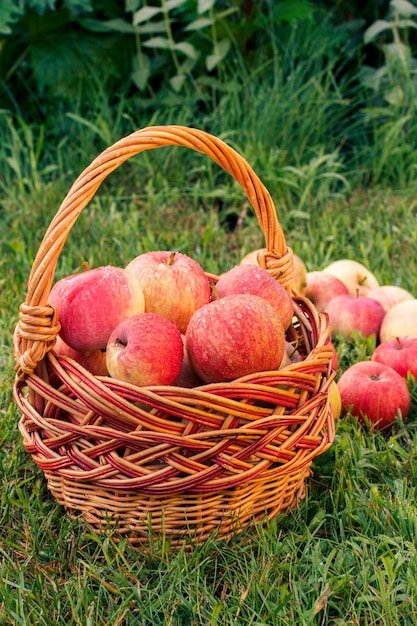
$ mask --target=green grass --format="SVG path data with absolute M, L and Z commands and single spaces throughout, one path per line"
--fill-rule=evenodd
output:
M 43 474 L 25 453 L 17 427 L 20 416 L 11 398 L 14 370 L 12 335 L 33 260 L 46 228 L 74 179 L 107 143 L 140 126 L 156 123 L 181 123 L 200 126 L 230 141 L 251 163 L 272 194 L 287 241 L 311 269 L 320 269 L 333 260 L 348 256 L 366 264 L 382 283 L 396 283 L 416 294 L 417 215 L 414 186 L 395 185 L 390 177 L 382 178 L 377 156 L 368 145 L 359 157 L 364 169 L 352 167 L 351 154 L 341 150 L 332 116 L 342 116 L 347 105 L 343 98 L 336 99 L 327 79 L 315 90 L 307 80 L 314 59 L 310 59 L 284 93 L 282 77 L 276 66 L 267 92 L 263 73 L 243 87 L 246 101 L 232 90 L 213 114 L 197 115 L 185 106 L 135 120 L 129 108 L 112 111 L 98 102 L 89 119 L 69 117 L 66 135 L 59 134 L 53 119 L 44 131 L 11 117 L 0 116 L 1 197 L 0 202 L 0 466 L 0 624 L 18 626 L 130 626 L 165 625 L 399 626 L 417 624 L 417 385 L 410 381 L 413 402 L 409 418 L 383 434 L 370 432 L 350 416 L 338 420 L 334 446 L 314 461 L 314 475 L 307 483 L 306 496 L 292 512 L 263 525 L 251 526 L 227 542 L 211 539 L 176 551 L 163 541 L 136 550 L 125 540 L 115 544 L 109 536 L 99 536 L 81 520 L 70 520 L 47 491 Z M 205 157 L 180 149 L 169 148 L 137 156 L 111 175 L 74 226 L 58 263 L 56 278 L 77 270 L 84 261 L 93 266 L 110 263 L 123 265 L 142 250 L 169 248 L 192 254 L 209 272 L 221 273 L 252 249 L 263 246 L 262 233 L 238 186 Z M 353 342 L 337 338 L 340 371 L 371 354 L 374 342 L 357 337 Z M 411 145 L 402 153 L 403 138 L 398 145 L 396 168 L 400 169 L 402 155 L 409 166 Z M 366 166 L 368 180 L 378 173 L 379 187 L 363 184 Z M 313 128 L 307 122 L 314 114 L 318 123 Z

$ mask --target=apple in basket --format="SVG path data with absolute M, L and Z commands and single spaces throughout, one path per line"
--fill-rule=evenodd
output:
M 306 281 L 307 269 L 302 259 L 294 253 L 293 256 L 293 287 L 297 293 L 304 296 L 306 285 Z M 242 258 L 240 262 L 240 265 L 250 264 L 259 265 L 258 258 L 258 253 L 266 252 L 266 248 L 260 248 L 251 251 Z
M 307 285 L 304 295 L 314 303 L 317 310 L 320 312 L 326 311 L 329 302 L 336 296 L 349 294 L 348 287 L 340 279 L 333 275 L 319 270 L 315 270 L 307 273 Z
M 388 365 L 400 374 L 405 379 L 410 372 L 417 380 L 417 337 L 407 336 L 395 337 L 381 343 L 376 347 L 371 357 L 371 360 Z
M 160 315 L 152 313 L 142 313 L 130 317 L 122 321 L 113 331 L 108 342 L 106 352 L 106 361 L 108 370 L 111 377 L 139 386 L 160 385 L 171 385 L 180 374 L 183 358 L 183 343 L 181 334 L 176 326 L 166 318 Z
M 368 296 L 380 302 L 384 308 L 385 313 L 398 303 L 404 301 L 413 300 L 414 296 L 408 291 L 399 286 L 393 285 L 382 285 L 370 291 Z
M 144 296 L 141 289 L 124 269 L 109 265 L 90 269 L 80 273 L 64 277 L 53 286 L 49 298 L 49 303 L 57 306 L 61 326 L 60 335 L 66 344 L 78 351 L 83 352 L 105 349 L 110 335 L 114 328 L 124 319 L 130 316 L 144 311 Z
M 250 294 L 234 294 L 213 301 L 197 310 L 191 318 L 186 333 L 187 350 L 192 364 L 198 375 L 207 383 L 214 382 L 229 381 L 255 372 L 279 369 L 284 358 L 286 336 L 280 315 L 272 305 L 263 298 Z
M 357 296 L 349 294 L 335 297 L 327 304 L 327 313 L 329 317 L 329 323 L 332 329 L 333 335 L 340 334 L 347 338 L 351 337 L 355 331 L 365 337 L 373 335 L 378 335 L 385 313 L 382 305 L 378 302 L 366 296 Z
M 347 285 L 350 294 L 363 296 L 368 294 L 371 290 L 379 286 L 378 280 L 370 270 L 362 264 L 356 261 L 349 259 L 340 259 L 333 262 L 323 269 L 323 271 L 337 277 Z
M 173 383 L 174 386 L 178 386 L 188 388 L 192 388 L 204 384 L 204 381 L 198 376 L 193 367 L 190 360 L 187 349 L 186 338 L 184 334 L 182 334 L 182 338 L 184 347 L 183 360 L 182 367 L 180 373 Z
M 248 293 L 262 297 L 265 299 L 277 310 L 281 317 L 285 329 L 288 328 L 292 320 L 294 312 L 294 304 L 290 293 L 275 279 L 269 274 L 267 270 L 252 264 L 242 264 L 234 267 L 221 275 L 215 287 L 216 295 L 221 298 L 228 295 Z
M 355 363 L 343 372 L 337 384 L 339 389 L 342 403 L 342 413 L 350 413 L 364 423 L 366 417 L 374 429 L 383 429 L 396 421 L 400 411 L 403 419 L 407 417 L 411 401 L 409 389 L 404 379 L 391 367 L 375 361 L 368 360 Z
M 74 360 L 91 373 L 97 376 L 107 376 L 108 372 L 106 364 L 106 354 L 104 350 L 95 350 L 88 352 L 80 352 L 72 348 L 67 344 L 63 340 L 60 336 L 58 336 L 53 351 L 54 349 L 55 355 L 68 357 Z
M 397 303 L 386 314 L 380 328 L 380 341 L 383 342 L 391 338 L 399 336 L 417 336 L 417 299 L 413 299 Z
M 193 259 L 187 255 L 179 252 L 161 251 L 150 251 L 142 254 L 133 259 L 125 268 L 128 274 L 133 277 L 137 284 L 143 291 L 145 299 L 145 311 L 156 313 L 165 317 L 174 323 L 181 333 L 185 332 L 189 321 L 194 311 L 211 300 L 211 288 L 209 280 L 201 266 Z

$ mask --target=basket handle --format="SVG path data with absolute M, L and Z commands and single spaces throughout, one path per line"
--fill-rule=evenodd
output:
M 186 147 L 207 155 L 232 176 L 241 186 L 254 209 L 265 238 L 266 250 L 258 256 L 259 263 L 278 279 L 283 286 L 290 291 L 293 275 L 292 250 L 286 246 L 285 238 L 277 217 L 273 201 L 269 193 L 245 159 L 223 141 L 207 132 L 193 128 L 175 125 L 147 127 L 136 131 L 104 150 L 80 175 L 75 181 L 50 224 L 40 245 L 29 276 L 26 300 L 20 307 L 19 323 L 15 331 L 19 339 L 16 357 L 18 361 L 16 371 L 21 375 L 33 372 L 37 364 L 54 344 L 59 327 L 56 310 L 47 303 L 58 259 L 70 231 L 81 212 L 93 197 L 101 184 L 107 176 L 129 158 L 143 151 L 168 146 Z

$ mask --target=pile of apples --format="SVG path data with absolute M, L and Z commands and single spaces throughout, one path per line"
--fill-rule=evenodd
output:
M 286 339 L 286 331 L 293 319 L 294 305 L 291 295 L 264 269 L 255 264 L 240 264 L 222 274 L 214 284 L 198 262 L 186 254 L 162 250 L 143 253 L 135 258 L 124 268 L 110 265 L 91 269 L 62 278 L 52 286 L 49 302 L 57 308 L 61 327 L 54 352 L 74 359 L 95 375 L 109 376 L 138 386 L 171 385 L 191 387 L 205 383 L 229 381 L 258 371 L 276 370 L 297 359 L 297 350 Z
M 343 412 L 349 411 L 363 421 L 364 415 L 374 428 L 383 429 L 396 421 L 399 411 L 405 420 L 409 410 L 411 398 L 406 380 L 409 374 L 417 378 L 417 299 L 410 292 L 397 285 L 380 285 L 374 274 L 362 264 L 350 259 L 339 259 L 322 270 L 307 272 L 304 295 L 314 302 L 317 309 L 327 313 L 332 332 L 349 339 L 357 333 L 365 337 L 375 336 L 377 345 L 369 360 L 356 363 L 343 372 L 338 382 Z

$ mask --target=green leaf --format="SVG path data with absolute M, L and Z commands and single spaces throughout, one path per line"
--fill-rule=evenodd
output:
M 164 20 L 159 20 L 157 21 L 151 21 L 142 25 L 138 27 L 139 34 L 145 34 L 166 33 L 166 25 Z
M 135 32 L 134 26 L 128 22 L 120 18 L 117 18 L 110 20 L 103 21 L 89 18 L 86 18 L 78 21 L 80 25 L 87 30 L 94 32 L 111 32 L 126 33 L 131 34 Z
M 135 71 L 131 73 L 131 76 L 132 80 L 137 87 L 142 91 L 145 89 L 148 83 L 150 75 L 150 69 L 148 66 L 147 68 L 140 70 Z
M 16 6 L 15 0 L 3 0 L 2 4 L 0 8 L 0 34 L 4 34 L 6 35 L 10 34 L 12 30 L 10 25 L 16 21 L 22 16 L 24 12 L 23 7 Z
M 412 15 L 417 15 L 417 8 L 411 3 L 406 0 L 391 0 L 391 6 L 401 15 L 405 17 L 409 17 Z
M 183 5 L 188 1 L 186 0 L 167 0 L 166 5 L 167 10 L 169 11 L 172 9 L 177 8 Z
M 184 83 L 186 78 L 185 75 L 181 74 L 173 77 L 168 81 L 176 93 L 178 93 L 181 89 Z
M 168 38 L 162 37 L 153 37 L 143 43 L 144 46 L 151 48 L 167 49 L 171 49 L 172 45 Z
M 219 41 L 215 50 L 213 54 L 207 56 L 206 61 L 206 66 L 208 71 L 212 70 L 224 59 L 228 52 L 230 48 L 231 43 L 229 39 L 224 39 Z
M 392 24 L 385 20 L 376 20 L 364 33 L 364 43 L 366 44 L 371 42 L 383 32 L 387 30 L 392 30 Z
M 215 4 L 215 0 L 198 0 L 198 7 L 197 11 L 199 15 L 200 15 L 212 9 Z
M 186 55 L 188 57 L 192 59 L 196 59 L 199 55 L 198 51 L 194 48 L 194 46 L 189 43 L 185 42 L 180 42 L 175 44 L 174 49 L 179 51 Z
M 212 25 L 213 21 L 211 18 L 207 18 L 203 17 L 198 19 L 191 22 L 190 22 L 184 30 L 187 31 L 195 31 L 202 30 L 207 27 Z
M 141 0 L 125 0 L 125 11 L 128 12 L 133 12 L 137 10 L 141 3 Z
M 133 24 L 136 25 L 146 22 L 153 18 L 156 14 L 157 15 L 162 12 L 162 8 L 158 7 L 145 6 L 135 13 L 133 17 Z

